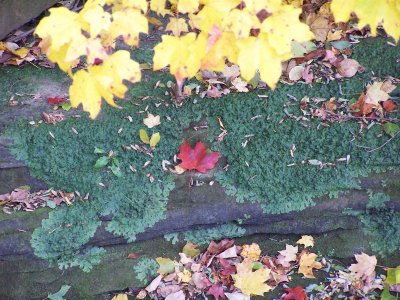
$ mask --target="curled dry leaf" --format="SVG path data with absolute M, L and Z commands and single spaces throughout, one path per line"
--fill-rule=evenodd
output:
M 356 60 L 352 59 L 344 59 L 337 64 L 337 70 L 340 75 L 344 77 L 349 78 L 353 77 L 360 69 L 360 65 L 359 64 Z

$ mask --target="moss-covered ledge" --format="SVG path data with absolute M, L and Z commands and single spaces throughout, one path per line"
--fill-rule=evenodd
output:
M 14 123 L 0 118 L 2 151 L 7 154 L 0 174 L 8 180 L 10 190 L 16 182 L 27 183 L 38 189 L 40 184 L 68 191 L 78 191 L 83 195 L 90 192 L 89 200 L 77 201 L 71 206 L 52 210 L 42 209 L 32 213 L 18 213 L 0 216 L 0 285 L 10 286 L 7 280 L 10 276 L 25 278 L 23 274 L 32 272 L 43 278 L 18 289 L 10 287 L 8 297 L 14 299 L 21 298 L 21 291 L 37 283 L 42 298 L 44 285 L 64 277 L 66 283 L 75 284 L 74 295 L 81 298 L 96 298 L 96 294 L 79 281 L 83 278 L 97 286 L 96 271 L 106 272 L 107 268 L 101 261 L 108 263 L 117 257 L 119 266 L 129 250 L 141 241 L 149 243 L 162 236 L 173 237 L 180 233 L 181 239 L 202 243 L 211 238 L 255 234 L 324 233 L 339 229 L 358 231 L 364 228 L 372 245 L 386 245 L 374 251 L 384 254 L 399 251 L 400 243 L 400 176 L 399 139 L 394 140 L 382 150 L 369 153 L 359 146 L 378 147 L 388 139 L 377 124 L 360 132 L 358 122 L 335 123 L 328 127 L 321 126 L 316 118 L 305 123 L 288 118 L 288 114 L 301 115 L 300 106 L 292 99 L 306 96 L 328 98 L 359 94 L 371 79 L 371 70 L 379 77 L 400 75 L 400 66 L 395 63 L 398 58 L 398 48 L 386 47 L 383 40 L 366 40 L 355 51 L 355 55 L 366 68 L 366 73 L 345 81 L 325 84 L 287 86 L 282 84 L 274 91 L 261 90 L 244 94 L 232 94 L 217 100 L 191 98 L 179 109 L 175 108 L 166 88 L 154 88 L 157 81 L 167 81 L 165 74 L 153 74 L 144 82 L 133 86 L 127 100 L 121 103 L 122 109 L 104 108 L 101 117 L 93 121 L 83 115 L 79 118 L 70 118 L 56 125 L 29 126 L 24 117 L 37 118 L 43 108 L 30 103 L 18 108 L 5 108 L 0 117 L 10 113 L 15 120 L 21 115 L 21 121 Z M 193 143 L 201 138 L 213 151 L 221 151 L 223 157 L 218 166 L 206 175 L 188 174 L 177 176 L 162 169 L 163 160 L 172 160 L 184 138 Z M 151 155 L 133 149 L 131 145 L 140 144 L 138 130 L 144 127 L 142 121 L 145 110 L 161 116 L 161 125 L 155 129 L 161 133 L 161 140 Z M 113 149 L 120 161 L 122 176 L 116 178 L 108 168 L 95 169 L 94 165 L 99 155 L 93 152 L 96 147 L 108 152 Z M 324 168 L 301 161 L 315 160 L 334 162 L 343 157 L 350 157 L 350 161 Z M 119 280 L 112 278 L 105 285 L 109 290 L 126 287 L 130 273 Z M 379 65 L 369 62 L 365 53 L 376 55 L 383 52 L 387 59 Z M 222 121 L 228 133 L 221 142 L 214 139 L 221 133 L 218 120 Z M 28 69 L 27 75 L 48 80 L 41 70 Z M 47 268 L 48 263 L 37 256 L 68 270 L 64 273 Z M 28 169 L 31 177 L 21 171 L 14 181 L 10 172 L 15 172 L 20 168 Z M 67 268 L 75 266 L 94 272 L 86 275 L 79 271 L 73 272 Z M 291 145 L 297 145 L 295 156 L 290 155 Z M 56 81 L 69 82 L 55 73 Z M 27 261 L 34 262 L 31 267 L 24 267 Z M 194 129 L 199 122 L 203 125 L 200 130 Z M 189 187 L 191 175 L 195 184 Z M 113 265 L 109 272 L 116 272 Z M 138 171 L 133 173 L 130 165 Z M 38 181 L 36 187 L 32 178 Z

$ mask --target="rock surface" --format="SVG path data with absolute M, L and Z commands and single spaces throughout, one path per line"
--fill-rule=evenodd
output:
M 0 0 L 0 40 L 4 38 L 7 34 L 23 25 L 39 15 L 46 9 L 58 2 L 54 0 L 37 0 L 33 1 L 27 0 Z

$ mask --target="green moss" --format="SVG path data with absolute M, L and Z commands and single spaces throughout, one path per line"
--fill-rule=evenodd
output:
M 157 270 L 159 266 L 155 260 L 145 257 L 141 257 L 136 263 L 133 269 L 134 269 L 134 273 L 137 280 L 141 282 L 142 284 L 146 284 L 157 275 Z
M 184 240 L 188 242 L 194 243 L 200 245 L 208 245 L 211 241 L 215 241 L 219 240 L 223 238 L 229 238 L 240 237 L 245 235 L 246 230 L 234 224 L 224 224 L 222 225 L 218 225 L 212 228 L 204 229 L 197 229 L 184 232 Z
M 390 201 L 390 197 L 383 193 L 375 193 L 377 194 L 370 193 L 366 210 L 363 212 L 351 212 L 359 218 L 363 225 L 363 231 L 369 238 L 369 242 L 373 251 L 382 256 L 386 256 L 398 252 L 400 249 L 400 213 L 395 211 L 389 207 L 388 202 Z
M 166 82 L 171 77 L 163 75 L 153 75 L 143 82 L 134 86 L 128 100 L 120 102 L 122 109 L 103 107 L 102 115 L 96 120 L 89 120 L 86 115 L 78 119 L 69 119 L 54 126 L 43 124 L 33 127 L 21 122 L 8 129 L 7 134 L 15 140 L 11 149 L 16 156 L 26 162 L 32 175 L 59 189 L 91 194 L 88 202 L 77 202 L 71 207 L 59 209 L 52 213 L 33 234 L 32 244 L 38 256 L 59 263 L 63 266 L 80 264 L 73 259 L 79 254 L 83 264 L 88 265 L 86 245 L 104 218 L 108 220 L 107 230 L 133 241 L 137 235 L 164 218 L 169 194 L 174 187 L 174 177 L 161 169 L 163 160 L 172 160 L 183 140 L 185 129 L 201 119 L 207 121 L 209 127 L 207 134 L 212 150 L 222 152 L 229 164 L 228 172 L 218 170 L 216 177 L 228 194 L 236 197 L 239 202 L 247 201 L 258 202 L 266 212 L 279 213 L 303 209 L 313 204 L 313 198 L 359 187 L 358 178 L 373 172 L 399 168 L 400 163 L 398 139 L 386 145 L 383 151 L 368 153 L 351 142 L 359 128 L 358 124 L 348 122 L 325 127 L 319 125 L 317 120 L 304 123 L 288 119 L 284 111 L 284 104 L 290 101 L 288 94 L 300 99 L 304 96 L 315 97 L 346 97 L 339 94 L 340 86 L 343 93 L 359 94 L 370 78 L 366 74 L 341 83 L 317 84 L 312 87 L 303 85 L 279 85 L 274 92 L 261 90 L 243 94 L 232 94 L 217 100 L 190 98 L 184 106 L 177 109 L 170 98 L 165 96 L 166 88 L 154 88 L 157 81 Z M 138 151 L 126 150 L 126 146 L 140 143 L 138 132 L 144 126 L 142 122 L 146 108 L 150 113 L 161 115 L 161 125 L 154 130 L 160 132 L 161 140 L 151 157 Z M 97 156 L 93 153 L 95 147 L 117 151 L 123 176 L 118 178 L 105 169 L 93 169 Z M 388 139 L 377 125 L 356 136 L 355 143 L 376 148 Z M 399 75 L 393 67 L 395 56 L 391 47 L 388 56 L 372 69 L 379 74 Z M 371 55 L 387 47 L 383 40 L 374 40 L 374 44 L 361 44 L 355 51 L 355 56 Z M 204 242 L 209 239 L 218 239 L 233 230 L 222 227 L 206 237 L 195 230 L 187 239 L 197 238 L 191 242 Z M 348 155 L 352 156 L 349 165 L 340 162 L 336 168 L 322 168 L 301 162 L 316 159 L 323 162 L 333 162 Z M 217 118 L 221 118 L 228 134 L 220 143 L 214 139 L 220 132 Z M 299 104 L 287 107 L 289 114 L 301 115 Z M 294 144 L 296 148 L 294 159 L 290 155 L 290 148 Z M 200 135 L 196 133 L 188 138 L 195 143 Z M 138 170 L 134 173 L 129 170 L 130 164 Z M 256 95 L 268 95 L 268 101 Z M 133 123 L 126 120 L 128 115 L 133 117 Z M 154 178 L 154 183 L 149 182 L 150 175 Z M 152 162 L 145 167 L 141 167 L 148 161 Z M 239 234 L 240 230 L 236 228 L 232 231 Z M 296 163 L 293 168 L 286 165 Z

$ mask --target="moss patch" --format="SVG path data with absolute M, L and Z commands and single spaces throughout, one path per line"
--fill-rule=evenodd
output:
M 371 172 L 399 168 L 400 163 L 398 139 L 390 143 L 383 150 L 368 153 L 350 142 L 359 128 L 358 124 L 348 122 L 327 127 L 318 126 L 318 121 L 310 121 L 305 125 L 287 118 L 283 107 L 289 100 L 287 93 L 301 100 L 302 96 L 316 97 L 346 97 L 339 94 L 340 86 L 343 93 L 359 94 L 370 79 L 369 73 L 341 83 L 317 84 L 312 87 L 301 85 L 279 85 L 274 92 L 261 90 L 244 94 L 232 94 L 218 100 L 198 99 L 194 95 L 180 110 L 174 107 L 170 98 L 165 96 L 166 88 L 153 88 L 158 80 L 167 81 L 168 77 L 155 74 L 146 81 L 134 86 L 127 101 L 120 102 L 122 110 L 104 106 L 102 116 L 94 121 L 88 119 L 86 115 L 78 119 L 70 119 L 54 126 L 42 124 L 35 128 L 22 121 L 8 129 L 7 134 L 15 140 L 11 148 L 18 158 L 25 160 L 32 175 L 57 188 L 91 195 L 90 201 L 77 203 L 72 207 L 62 208 L 52 213 L 33 234 L 32 245 L 37 255 L 65 266 L 82 264 L 73 257 L 82 258 L 82 263 L 86 265 L 88 261 L 98 261 L 97 256 L 92 259 L 86 255 L 93 250 L 84 246 L 94 234 L 103 216 L 113 216 L 106 230 L 134 241 L 137 234 L 146 230 L 164 217 L 169 193 L 174 187 L 174 177 L 161 169 L 162 160 L 172 160 L 183 140 L 183 131 L 202 118 L 207 121 L 209 144 L 212 150 L 221 151 L 229 163 L 228 171 L 218 171 L 216 177 L 229 195 L 235 196 L 240 203 L 246 200 L 260 203 L 265 212 L 278 213 L 301 210 L 312 204 L 315 197 L 359 187 L 358 178 Z M 140 143 L 138 130 L 144 127 L 142 120 L 146 109 L 150 112 L 161 116 L 162 124 L 155 130 L 160 132 L 161 140 L 151 157 L 138 151 L 126 150 L 126 146 Z M 397 53 L 391 48 L 387 51 L 385 41 L 376 39 L 360 45 L 355 51 L 355 57 L 371 56 L 378 51 L 386 51 L 385 60 L 380 60 L 380 65 L 372 65 L 374 72 L 381 75 L 398 75 L 398 68 L 394 66 Z M 93 152 L 96 147 L 117 152 L 123 176 L 118 179 L 106 169 L 93 169 L 97 156 Z M 356 136 L 355 143 L 372 147 L 380 146 L 388 137 L 381 135 L 381 127 L 377 125 Z M 300 163 L 312 159 L 324 162 L 332 162 L 347 155 L 351 156 L 350 165 L 340 164 L 335 168 L 326 168 Z M 221 119 L 229 133 L 221 143 L 213 141 L 219 133 L 217 117 Z M 290 114 L 301 115 L 299 108 L 297 104 L 286 108 Z M 297 150 L 293 159 L 290 155 L 290 148 L 295 143 Z M 198 135 L 189 133 L 189 141 L 196 142 Z M 130 172 L 129 165 L 135 166 L 137 172 Z M 268 101 L 256 95 L 268 95 Z M 155 179 L 153 183 L 148 182 L 150 174 Z M 126 120 L 128 115 L 133 117 L 133 123 Z M 141 167 L 148 161 L 152 162 L 145 167 Z M 296 162 L 294 167 L 286 166 Z

